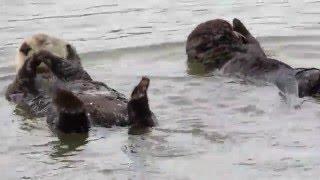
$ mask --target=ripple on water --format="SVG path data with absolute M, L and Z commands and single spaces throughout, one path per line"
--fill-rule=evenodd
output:
M 319 140 L 320 127 L 319 123 L 320 105 L 318 100 L 305 98 L 300 110 L 292 110 L 282 103 L 275 86 L 253 85 L 249 82 L 227 77 L 215 75 L 202 71 L 201 67 L 188 69 L 185 52 L 185 40 L 190 31 L 199 23 L 214 18 L 222 17 L 230 20 L 235 17 L 241 18 L 259 39 L 269 55 L 295 66 L 312 66 L 319 67 L 319 18 L 313 15 L 318 14 L 318 1 L 265 1 L 245 0 L 237 2 L 227 1 L 211 1 L 181 0 L 174 2 L 169 0 L 129 2 L 125 0 L 115 1 L 96 0 L 90 1 L 54 1 L 45 0 L 40 2 L 9 1 L 1 6 L 6 11 L 0 11 L 0 21 L 3 25 L 0 29 L 0 83 L 5 87 L 14 77 L 13 60 L 8 65 L 8 60 L 14 57 L 15 49 L 23 38 L 37 32 L 48 32 L 72 42 L 82 54 L 83 65 L 95 79 L 106 82 L 112 87 L 128 96 L 142 75 L 148 75 L 151 79 L 149 94 L 151 107 L 158 118 L 160 125 L 145 135 L 135 136 L 127 135 L 128 128 L 93 128 L 88 137 L 75 137 L 70 139 L 52 134 L 43 119 L 24 119 L 13 114 L 13 105 L 2 99 L 0 109 L 0 171 L 3 179 L 70 179 L 76 177 L 87 179 L 135 179 L 211 179 L 224 177 L 224 179 L 312 179 L 319 176 L 320 158 L 318 151 L 320 147 Z

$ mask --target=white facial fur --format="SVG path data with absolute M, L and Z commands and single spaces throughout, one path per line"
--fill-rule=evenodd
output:
M 20 44 L 26 43 L 32 48 L 26 57 L 22 52 L 19 51 L 21 44 L 19 47 L 15 58 L 16 68 L 17 73 L 21 67 L 22 67 L 26 59 L 30 57 L 31 55 L 40 50 L 46 50 L 62 58 L 67 58 L 67 52 L 66 45 L 69 44 L 65 41 L 61 39 L 45 34 L 36 34 L 26 39 Z

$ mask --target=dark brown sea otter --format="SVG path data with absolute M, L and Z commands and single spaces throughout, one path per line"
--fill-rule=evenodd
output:
M 255 80 L 261 80 L 275 84 L 284 93 L 299 95 L 299 97 L 315 95 L 314 94 L 320 91 L 320 70 L 313 68 L 309 69 L 305 68 L 299 68 L 295 69 L 279 60 L 268 58 L 257 40 L 247 29 L 240 20 L 234 18 L 232 26 L 228 21 L 220 19 L 216 19 L 199 24 L 191 33 L 187 38 L 186 52 L 188 56 L 188 62 L 198 62 L 202 64 L 209 70 L 218 70 L 225 74 L 235 75 Z
M 126 99 L 124 95 L 109 87 L 105 83 L 94 81 L 81 65 L 80 59 L 74 47 L 60 39 L 43 34 L 38 34 L 24 41 L 18 50 L 17 69 L 17 74 L 13 83 L 9 85 L 6 94 L 6 98 L 10 101 L 16 103 L 18 107 L 23 109 L 33 116 L 38 117 L 47 117 L 47 121 L 51 128 L 65 133 L 80 132 L 88 132 L 91 125 L 96 125 L 106 127 L 131 125 L 145 128 L 151 127 L 155 125 L 155 118 L 149 107 L 147 93 L 150 80 L 144 76 L 134 90 L 129 100 Z

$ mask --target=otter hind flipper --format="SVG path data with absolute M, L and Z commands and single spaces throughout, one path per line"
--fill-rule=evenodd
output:
M 74 133 L 88 132 L 90 127 L 90 125 L 86 110 L 85 110 L 83 102 L 76 96 L 70 91 L 67 90 L 58 85 L 57 84 L 54 88 L 53 93 L 53 101 L 56 111 L 57 109 L 58 114 L 56 126 L 57 129 L 63 132 L 67 133 L 76 132 Z
M 131 126 L 131 129 L 129 130 L 129 134 L 132 134 L 133 130 L 132 131 L 133 128 L 138 129 L 140 129 L 144 127 L 151 127 L 156 125 L 155 117 L 151 111 L 149 107 L 147 92 L 149 86 L 150 80 L 146 77 L 142 77 L 141 81 L 139 83 L 134 89 L 131 95 L 130 101 L 128 103 L 128 110 L 129 122 Z

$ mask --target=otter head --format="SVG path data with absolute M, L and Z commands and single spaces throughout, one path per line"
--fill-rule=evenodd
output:
M 41 50 L 46 50 L 61 58 L 69 60 L 74 60 L 79 62 L 80 63 L 78 54 L 77 53 L 74 47 L 73 48 L 70 44 L 63 40 L 46 34 L 37 34 L 25 39 L 24 40 L 18 49 L 15 60 L 16 66 L 16 71 L 18 72 L 23 65 L 25 61 L 35 53 L 39 52 Z M 37 70 L 37 71 L 42 72 L 47 72 L 50 70 L 43 64 L 41 64 Z
M 152 113 L 149 107 L 148 100 L 147 91 L 149 86 L 150 80 L 146 77 L 142 77 L 141 81 L 140 82 L 134 89 L 131 95 L 131 99 L 128 103 L 128 108 L 129 122 L 132 126 L 130 127 L 136 128 L 151 127 L 155 125 L 155 124 Z
M 232 56 L 232 52 L 234 48 L 244 43 L 245 39 L 241 34 L 234 31 L 232 25 L 228 22 L 224 20 L 218 19 L 208 21 L 197 26 L 191 33 L 188 37 L 186 46 L 186 50 L 188 57 L 188 61 L 196 60 L 194 61 L 204 63 L 207 61 L 220 61 L 226 59 L 230 59 Z

